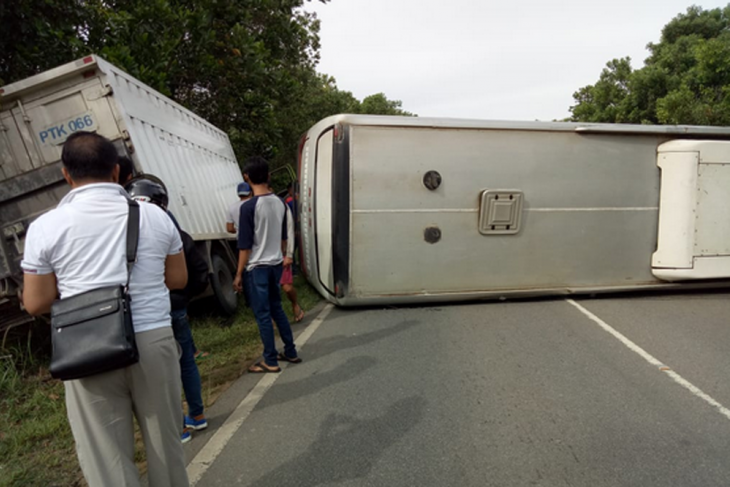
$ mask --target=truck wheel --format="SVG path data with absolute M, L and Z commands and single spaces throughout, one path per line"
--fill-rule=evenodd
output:
M 215 299 L 221 312 L 225 315 L 230 316 L 234 314 L 237 310 L 238 304 L 238 297 L 233 288 L 233 271 L 226 262 L 220 255 L 213 253 L 211 260 L 212 265 L 211 284 Z

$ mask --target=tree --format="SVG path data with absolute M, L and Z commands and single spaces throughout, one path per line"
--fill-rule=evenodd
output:
M 26 77 L 94 52 L 203 117 L 228 133 L 239 160 L 255 154 L 268 158 L 274 166 L 295 162 L 298 141 L 302 133 L 321 118 L 341 112 L 405 114 L 399 101 L 388 100 L 383 94 L 373 95 L 361 103 L 350 92 L 339 90 L 334 79 L 316 72 L 319 55 L 319 19 L 301 8 L 306 0 L 4 0 L 0 5 L 0 25 L 6 30 L 0 38 L 0 85 Z
M 663 28 L 660 43 L 648 45 L 650 55 L 641 69 L 632 70 L 628 58 L 610 61 L 596 84 L 583 87 L 574 94 L 575 105 L 570 108 L 572 121 L 678 124 L 726 125 L 730 122 L 730 6 L 723 9 L 704 10 L 699 7 L 690 7 L 686 13 L 678 15 Z
M 96 4 L 96 28 L 90 31 L 88 45 L 114 63 L 228 132 L 235 150 L 241 159 L 252 154 L 259 154 L 276 161 L 294 152 L 296 144 L 292 139 L 289 118 L 285 115 L 296 101 L 300 83 L 314 70 L 318 57 L 319 41 L 318 36 L 319 22 L 313 15 L 300 9 L 304 0 L 246 0 L 234 2 L 222 2 L 215 0 L 117 0 Z
M 609 62 L 602 72 L 598 82 L 594 85 L 582 88 L 573 95 L 578 104 L 571 108 L 574 117 L 578 118 L 582 121 L 597 122 L 618 122 L 625 117 L 625 100 L 630 92 L 629 87 L 629 82 L 632 71 L 629 57 L 621 59 L 615 59 Z
M 30 76 L 77 58 L 85 50 L 83 40 L 79 38 L 79 31 L 84 25 L 84 8 L 80 2 L 73 0 L 1 0 L 0 5 L 0 23 L 3 32 L 0 36 L 0 86 L 7 83 Z
M 402 110 L 402 101 L 390 100 L 382 93 L 377 93 L 364 98 L 361 103 L 359 113 L 365 114 L 388 115 L 412 116 L 414 115 L 409 112 Z

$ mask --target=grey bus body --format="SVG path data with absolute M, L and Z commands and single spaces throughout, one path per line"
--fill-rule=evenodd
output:
M 33 220 L 56 205 L 69 189 L 62 176 L 60 159 L 62 144 L 71 133 L 81 130 L 94 131 L 112 140 L 119 153 L 131 157 L 137 172 L 155 175 L 165 183 L 170 197 L 170 209 L 181 228 L 191 234 L 203 254 L 207 256 L 211 270 L 211 287 L 221 308 L 228 313 L 236 311 L 237 299 L 231 285 L 236 259 L 230 244 L 234 236 L 225 231 L 225 217 L 228 206 L 238 199 L 235 190 L 242 177 L 227 135 L 203 119 L 97 56 L 88 56 L 82 59 L 0 88 L 0 331 L 32 320 L 21 308 L 19 297 L 22 285 L 21 262 L 26 231 Z
M 488 121 L 342 115 L 321 120 L 305 135 L 300 148 L 298 202 L 302 265 L 309 281 L 328 300 L 342 306 L 373 305 L 695 287 L 726 287 L 730 282 L 730 219 L 722 218 L 730 198 L 730 129 L 713 127 L 605 125 L 593 124 Z

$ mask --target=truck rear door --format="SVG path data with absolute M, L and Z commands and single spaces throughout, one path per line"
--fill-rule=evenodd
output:
M 0 279 L 20 272 L 19 263 L 22 257 L 25 232 L 31 221 L 44 212 L 54 207 L 68 190 L 60 171 L 62 143 L 74 132 L 83 130 L 96 132 L 111 139 L 119 138 L 120 132 L 109 97 L 111 90 L 104 85 L 102 76 L 91 66 L 89 71 L 76 73 L 73 77 L 60 78 L 57 83 L 50 79 L 25 87 L 11 96 L 5 96 L 2 100 L 3 110 L 0 114 L 0 236 L 3 240 L 0 250 Z

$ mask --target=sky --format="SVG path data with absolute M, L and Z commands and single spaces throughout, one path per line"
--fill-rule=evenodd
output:
M 692 4 L 707 9 L 726 6 L 730 0 L 600 0 L 501 0 L 332 0 L 325 5 L 315 0 L 304 7 L 316 13 L 321 22 L 321 59 L 317 71 L 336 77 L 338 88 L 351 92 L 359 99 L 382 91 L 389 99 L 402 100 L 404 109 L 422 116 L 507 120 L 553 120 L 568 117 L 573 93 L 581 87 L 595 83 L 606 63 L 611 59 L 630 56 L 634 68 L 640 68 L 649 54 L 646 44 L 659 41 L 662 27 Z

